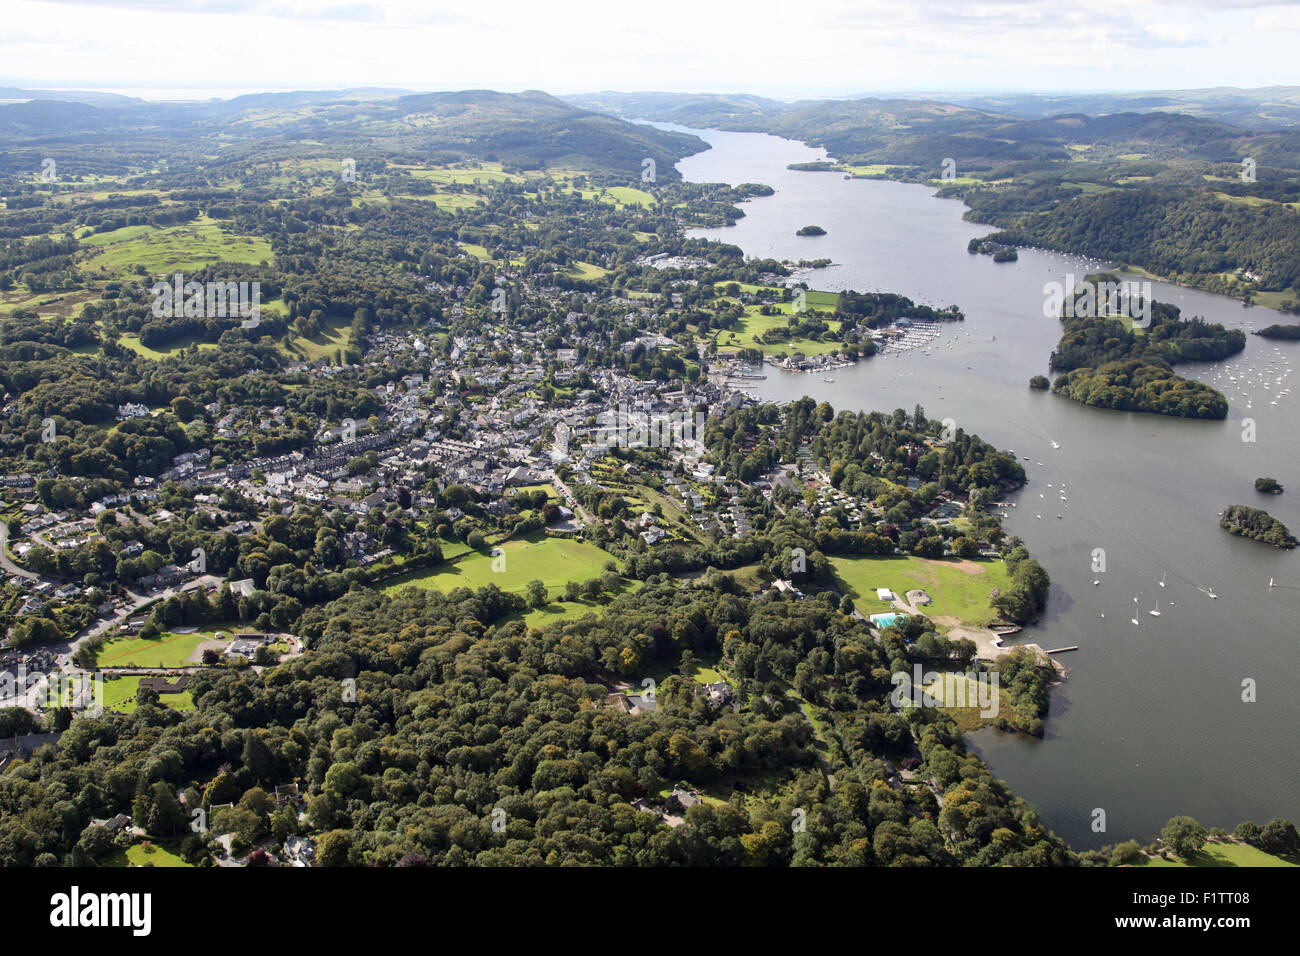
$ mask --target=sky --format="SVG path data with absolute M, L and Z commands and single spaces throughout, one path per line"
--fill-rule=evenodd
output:
M 0 0 L 0 84 L 42 88 L 113 90 L 150 97 L 196 97 L 262 90 L 329 89 L 370 86 L 423 90 L 486 88 L 501 90 L 543 89 L 557 95 L 605 90 L 749 92 L 780 98 L 910 90 L 1129 90 L 1300 85 L 1294 50 L 1300 35 L 1300 2 L 1266 0 L 1009 0 L 955 2 L 882 0 L 499 0 L 487 3 L 405 0 L 374 4 L 356 0 Z

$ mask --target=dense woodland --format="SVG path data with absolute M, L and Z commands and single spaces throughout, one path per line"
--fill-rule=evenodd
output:
M 1231 533 L 1279 548 L 1288 549 L 1296 546 L 1297 541 L 1284 524 L 1262 510 L 1242 505 L 1232 505 L 1223 511 L 1220 517 L 1220 526 Z

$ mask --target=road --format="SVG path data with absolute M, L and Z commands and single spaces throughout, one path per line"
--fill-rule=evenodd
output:
M 9 558 L 8 551 L 8 542 L 7 527 L 4 527 L 0 537 L 0 567 L 9 574 L 16 575 L 31 580 L 38 580 L 38 575 L 20 567 Z
M 555 476 L 552 480 L 555 487 L 559 492 L 567 505 L 579 516 L 588 527 L 593 527 L 600 523 L 576 500 L 566 485 L 559 477 Z

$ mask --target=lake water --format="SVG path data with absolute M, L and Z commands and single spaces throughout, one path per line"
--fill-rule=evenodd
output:
M 1054 690 L 1045 739 L 981 731 L 970 743 L 1014 790 L 1037 806 L 1047 823 L 1076 849 L 1155 835 L 1170 816 L 1186 813 L 1212 827 L 1282 816 L 1300 821 L 1300 695 L 1300 551 L 1283 552 L 1228 534 L 1217 526 L 1217 512 L 1235 503 L 1264 507 L 1294 530 L 1300 530 L 1300 401 L 1282 391 L 1300 384 L 1291 374 L 1300 344 L 1247 337 L 1246 351 L 1230 361 L 1178 368 L 1222 390 L 1232 404 L 1227 421 L 1206 422 L 1092 409 L 1026 386 L 1031 375 L 1049 373 L 1047 360 L 1060 335 L 1060 322 L 1043 316 L 1044 283 L 1095 272 L 1100 262 L 1024 249 L 1017 262 L 1000 264 L 965 251 L 969 239 L 992 229 L 962 221 L 963 203 L 938 199 L 928 187 L 787 170 L 787 164 L 827 158 L 824 151 L 761 134 L 691 130 L 714 147 L 678 164 L 687 181 L 769 184 L 777 193 L 743 204 L 747 216 L 733 227 L 690 233 L 736 244 L 749 256 L 801 259 L 830 258 L 836 266 L 806 275 L 811 288 L 894 291 L 931 306 L 960 305 L 967 321 L 947 326 L 928 351 L 870 359 L 825 375 L 767 371 L 755 395 L 780 402 L 808 395 L 841 408 L 890 411 L 922 404 L 930 418 L 953 418 L 959 426 L 1021 456 L 1030 479 L 1003 526 L 1021 537 L 1053 578 L 1047 614 L 1023 636 L 1048 648 L 1080 645 L 1060 659 L 1069 668 L 1068 682 Z M 1154 283 L 1155 297 L 1209 320 L 1247 329 L 1295 319 L 1224 297 Z M 1279 497 L 1256 495 L 1252 482 L 1261 475 L 1275 476 L 1288 490 Z M 809 223 L 825 227 L 827 236 L 796 237 L 796 229 Z M 1242 702 L 1245 679 L 1256 681 L 1258 702 Z M 1106 832 L 1092 830 L 1095 809 L 1105 810 Z M 1244 419 L 1254 419 L 1255 442 L 1243 441 Z M 1105 573 L 1092 570 L 1097 548 L 1105 551 Z

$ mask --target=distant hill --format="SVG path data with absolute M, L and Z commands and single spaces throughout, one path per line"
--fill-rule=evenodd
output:
M 138 98 L 110 92 L 57 90 L 37 90 L 14 87 L 0 86 L 0 102 L 35 100 L 76 102 L 94 105 L 135 103 L 144 102 Z
M 604 93 L 570 97 L 568 101 L 621 116 L 707 128 L 771 133 L 825 148 L 843 162 L 938 166 L 943 157 L 953 157 L 961 168 L 988 168 L 999 163 L 1065 161 L 1077 158 L 1066 148 L 1073 144 L 1099 145 L 1167 158 L 1187 157 L 1209 162 L 1234 162 L 1249 154 L 1262 164 L 1300 169 L 1300 130 L 1272 127 L 1244 128 L 1211 115 L 1195 115 L 1163 109 L 1181 101 L 1170 94 L 1086 99 L 1089 106 L 1110 108 L 1100 115 L 1080 110 L 1033 116 L 1015 115 L 1016 108 L 1034 113 L 1058 101 L 1052 98 L 1010 95 L 1002 98 L 955 97 L 968 103 L 909 97 L 833 99 L 788 103 L 746 95 L 648 93 Z M 1300 88 L 1278 88 L 1281 106 L 1296 98 L 1296 121 L 1300 124 Z M 1160 104 L 1162 111 L 1137 111 L 1141 103 Z M 1005 109 L 985 109 L 975 103 L 1005 104 Z M 1060 105 L 1079 105 L 1072 99 L 1061 99 Z
M 942 92 L 893 94 L 905 98 L 931 98 L 984 110 L 1027 118 L 1039 118 L 1067 113 L 1079 113 L 1095 116 L 1125 112 L 1175 112 L 1255 130 L 1269 130 L 1300 126 L 1300 86 L 1277 86 L 1253 89 L 1223 87 L 1194 90 L 1175 90 L 1105 93 L 1026 93 Z
M 278 150 L 291 140 L 321 143 L 361 155 L 369 151 L 425 156 L 491 158 L 526 169 L 563 164 L 639 175 L 646 157 L 654 158 L 658 178 L 677 179 L 674 163 L 708 146 L 694 136 L 660 130 L 567 103 L 539 90 L 515 94 L 481 90 L 424 93 L 384 90 L 349 90 L 253 94 L 220 101 L 151 103 L 127 99 L 99 105 L 41 100 L 0 105 L 0 137 L 14 153 L 52 137 L 118 137 L 138 155 L 171 153 L 182 143 L 187 151 L 215 152 L 218 148 L 272 141 Z M 7 157 L 17 170 L 32 167 L 31 155 Z
M 562 99 L 574 105 L 630 119 L 640 119 L 673 123 L 700 128 L 715 125 L 719 117 L 731 120 L 772 116 L 792 108 L 790 104 L 749 94 L 727 95 L 650 92 L 636 93 L 605 92 L 601 93 L 567 96 Z

